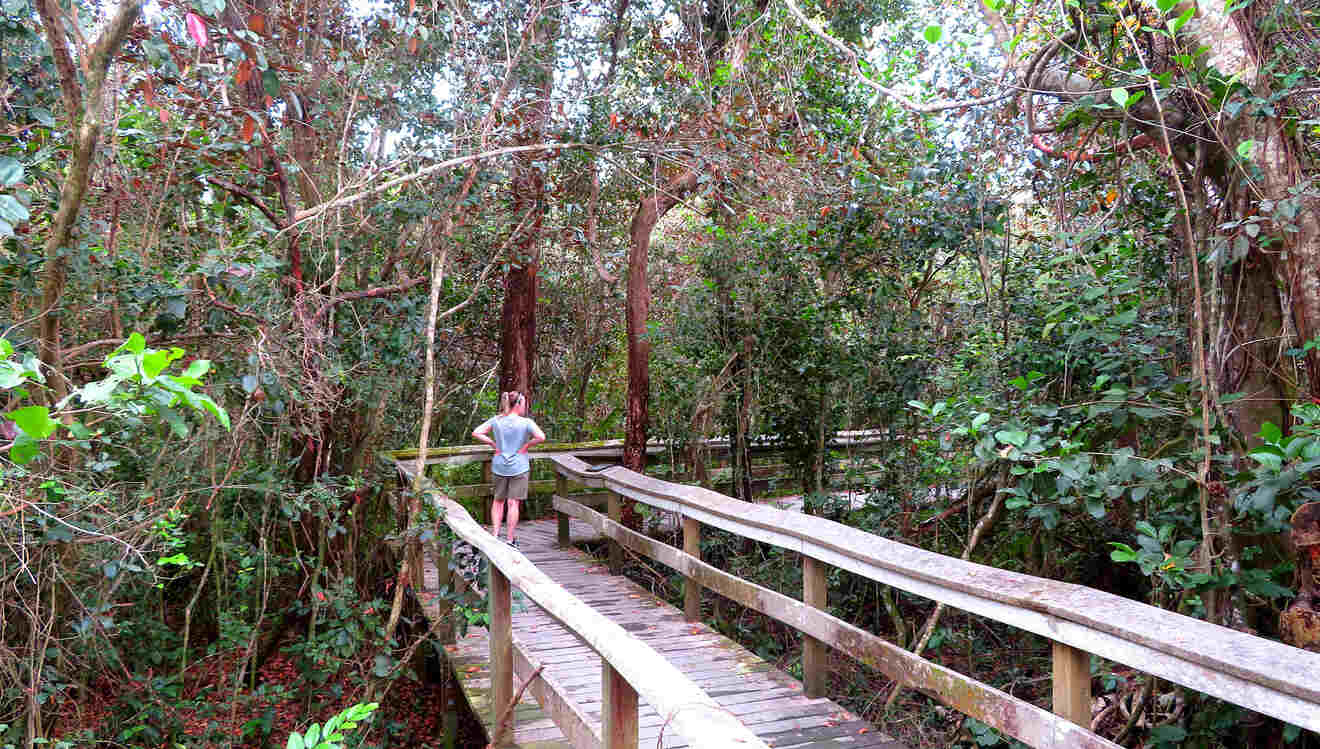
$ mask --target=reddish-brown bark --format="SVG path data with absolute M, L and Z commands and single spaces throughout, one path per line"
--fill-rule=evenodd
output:
M 525 151 L 515 155 L 512 185 L 514 215 L 525 217 L 511 254 L 510 267 L 505 277 L 505 292 L 501 320 L 500 390 L 522 392 L 534 404 L 534 365 L 536 350 L 536 312 L 541 231 L 545 199 L 544 174 L 535 162 L 550 155 L 540 151 Z M 545 17 L 533 25 L 530 41 L 535 45 L 537 64 L 531 76 L 530 98 L 525 107 L 525 128 L 519 138 L 524 146 L 544 142 L 549 117 L 554 75 L 552 62 L 558 25 L 554 17 Z
M 698 186 L 698 173 L 692 168 L 672 178 L 641 200 L 634 214 L 630 227 L 631 248 L 629 258 L 626 299 L 626 329 L 628 352 L 628 380 L 625 437 L 623 460 L 625 466 L 634 471 L 643 471 L 645 464 L 645 450 L 649 420 L 649 343 L 645 338 L 651 298 L 647 268 L 652 231 L 663 216 Z

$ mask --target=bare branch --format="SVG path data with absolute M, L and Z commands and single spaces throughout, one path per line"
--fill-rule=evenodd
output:
M 420 169 L 410 174 L 395 178 L 356 193 L 338 196 L 322 204 L 297 212 L 292 222 L 285 228 L 289 229 L 321 215 L 330 210 L 351 204 L 371 196 L 453 167 L 507 154 L 545 150 L 576 149 L 593 149 L 597 147 L 593 144 L 577 142 L 553 142 L 497 148 L 453 158 Z
M 207 175 L 205 181 L 244 199 L 259 210 L 278 228 L 284 228 L 284 224 L 269 206 L 264 203 L 260 198 L 247 189 Z
M 35 3 L 43 25 L 46 29 L 48 42 L 51 48 L 62 91 L 65 106 L 71 123 L 76 123 L 81 115 L 83 103 L 83 94 L 74 63 L 69 48 L 67 35 L 61 19 L 58 5 L 52 0 L 39 0 Z

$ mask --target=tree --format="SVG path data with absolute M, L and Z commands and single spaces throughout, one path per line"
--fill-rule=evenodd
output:
M 48 0 L 34 0 L 45 31 L 59 79 L 72 147 L 72 158 L 63 176 L 58 207 L 43 248 L 45 260 L 39 344 L 40 359 L 53 372 L 53 398 L 58 401 L 68 394 L 69 383 L 62 365 L 60 311 L 67 275 L 67 255 L 65 251 L 81 209 L 91 176 L 91 167 L 99 145 L 106 112 L 106 98 L 112 92 L 107 84 L 108 70 L 139 14 L 143 3 L 137 0 L 124 0 L 106 21 L 96 40 L 77 48 L 78 62 L 73 61 L 67 24 L 71 23 L 81 41 L 79 5 L 70 6 L 74 17 L 67 20 L 60 6 Z M 85 85 L 78 75 L 79 68 L 86 72 Z

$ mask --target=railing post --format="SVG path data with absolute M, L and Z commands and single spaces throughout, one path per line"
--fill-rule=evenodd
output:
M 565 513 L 561 511 L 556 513 L 557 517 L 557 539 L 558 545 L 562 548 L 566 548 L 570 545 L 569 524 L 569 516 Z M 567 478 L 562 474 L 557 472 L 556 477 L 555 494 L 562 498 L 566 498 L 567 490 Z
M 637 749 L 639 744 L 638 715 L 638 695 L 634 688 L 602 656 L 602 739 L 603 749 Z
M 804 635 L 802 663 L 804 689 L 808 697 L 820 697 L 826 693 L 827 660 L 827 646 L 817 639 Z M 803 555 L 803 601 L 806 605 L 819 609 L 825 609 L 827 602 L 827 592 L 825 566 L 822 562 L 811 557 Z
M 490 622 L 491 704 L 493 723 L 497 725 L 503 711 L 513 698 L 513 652 L 511 622 L 511 595 L 509 579 L 492 563 L 489 567 L 488 608 Z
M 623 559 L 622 547 L 617 541 L 609 540 L 609 570 L 611 574 L 616 575 L 622 573 Z M 608 517 L 616 523 L 622 523 L 622 499 L 620 495 L 611 490 L 608 499 Z
M 484 460 L 482 464 L 482 480 L 485 487 L 484 502 L 480 503 L 479 510 L 480 522 L 489 524 L 494 521 L 491 515 L 491 505 L 493 501 L 493 484 L 492 458 Z
M 699 621 L 701 617 L 701 598 L 702 588 L 693 577 L 685 577 L 684 586 L 684 609 L 686 621 Z M 682 520 L 683 542 L 683 549 L 686 554 L 701 559 L 701 523 L 694 518 L 685 515 Z
M 1088 652 L 1054 640 L 1053 645 L 1053 712 L 1058 715 L 1078 725 L 1089 728 L 1091 721 L 1091 689 L 1090 656 Z

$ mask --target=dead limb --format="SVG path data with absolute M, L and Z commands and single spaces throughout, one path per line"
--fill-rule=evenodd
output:
M 502 745 L 505 737 L 511 730 L 512 717 L 516 706 L 521 700 L 525 691 L 531 683 L 540 673 L 545 668 L 543 664 L 537 666 L 518 688 L 509 704 L 504 707 L 491 742 L 487 745 L 487 749 L 495 749 Z
M 990 506 L 975 526 L 961 557 L 962 561 L 968 561 L 972 553 L 985 533 L 996 521 L 1002 506 L 1003 493 L 996 491 Z M 940 602 L 928 619 L 912 652 L 916 655 L 921 655 L 941 617 L 946 604 Z M 885 705 L 885 711 L 889 710 L 902 690 L 902 683 L 896 683 Z M 999 483 L 1003 482 L 1002 476 Z

